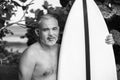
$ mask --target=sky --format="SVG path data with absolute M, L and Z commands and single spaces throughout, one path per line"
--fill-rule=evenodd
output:
M 9 42 L 23 42 L 23 43 L 27 42 L 27 39 L 26 38 L 22 38 L 21 40 L 20 36 L 24 35 L 26 33 L 26 29 L 18 26 L 19 25 L 14 25 L 10 27 L 7 28 L 10 30 L 15 34 L 13 35 L 8 35 L 2 39 Z M 48 3 L 52 5 L 54 7 L 61 7 L 60 2 L 59 4 L 59 0 L 35 0 L 31 3 L 35 3 L 31 5 L 30 4 L 28 11 L 32 9 L 34 10 L 39 9 L 40 9 L 44 10 L 42 6 L 44 2 L 44 1 L 48 1 Z M 19 7 L 15 8 L 19 11 L 16 12 L 16 16 L 13 16 L 10 21 L 10 23 L 12 23 L 20 20 L 23 15 L 24 12 L 21 7 Z M 22 5 L 26 5 L 30 3 L 31 1 L 32 0 L 28 0 L 23 4 L 19 2 L 21 1 L 18 0 L 14 0 L 16 1 L 20 4 Z M 29 11 L 28 14 L 26 16 L 34 17 L 34 14 L 31 14 Z M 23 24 L 25 23 L 23 22 L 22 22 Z

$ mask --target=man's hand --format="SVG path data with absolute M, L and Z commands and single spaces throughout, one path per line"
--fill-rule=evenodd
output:
M 112 34 L 110 34 L 106 37 L 105 42 L 108 44 L 114 44 L 115 42 L 113 38 Z

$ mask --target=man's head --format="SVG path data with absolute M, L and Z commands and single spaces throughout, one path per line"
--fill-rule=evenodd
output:
M 39 37 L 39 41 L 43 44 L 48 46 L 52 46 L 55 45 L 58 39 L 59 33 L 59 27 L 58 22 L 56 18 L 49 14 L 45 14 L 47 15 L 43 15 L 38 23 L 39 23 L 39 27 L 37 31 L 36 29 L 37 34 Z

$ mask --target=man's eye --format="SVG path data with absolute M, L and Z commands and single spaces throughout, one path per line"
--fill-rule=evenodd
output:
M 53 30 L 57 30 L 59 28 L 55 27 L 54 26 Z

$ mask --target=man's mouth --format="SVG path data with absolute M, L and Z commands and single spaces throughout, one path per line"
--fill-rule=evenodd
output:
M 48 37 L 48 40 L 51 41 L 55 40 L 55 37 Z

